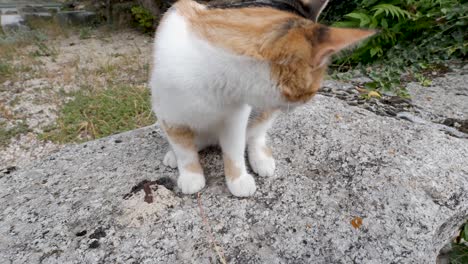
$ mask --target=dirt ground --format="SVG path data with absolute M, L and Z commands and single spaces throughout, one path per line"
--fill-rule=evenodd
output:
M 45 129 L 54 123 L 63 104 L 72 99 L 70 93 L 91 85 L 97 89 L 106 89 L 107 86 L 115 84 L 146 85 L 149 65 L 151 57 L 151 37 L 130 30 L 126 31 L 112 32 L 100 30 L 81 31 L 48 39 L 41 43 L 31 43 L 20 48 L 0 46 L 1 58 L 10 58 L 8 62 L 13 70 L 9 76 L 0 77 L 0 129 L 7 130 L 16 127 L 22 127 L 14 132 L 4 144 L 0 144 L 0 169 L 12 166 L 22 166 L 29 162 L 43 157 L 63 147 L 64 145 L 42 140 L 38 137 Z

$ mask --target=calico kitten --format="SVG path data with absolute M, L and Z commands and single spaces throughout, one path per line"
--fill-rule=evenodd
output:
M 231 8 L 208 7 L 191 0 L 179 0 L 164 16 L 157 30 L 154 47 L 155 52 L 151 80 L 153 109 L 158 117 L 171 147 L 164 159 L 164 164 L 179 170 L 178 187 L 186 194 L 196 193 L 205 186 L 204 172 L 199 162 L 198 151 L 209 145 L 220 145 L 222 150 L 227 187 L 233 195 L 243 197 L 252 195 L 256 189 L 254 178 L 247 172 L 244 156 L 246 146 L 250 164 L 254 172 L 261 176 L 273 176 L 275 168 L 275 162 L 266 141 L 267 131 L 280 111 L 301 105 L 309 101 L 319 89 L 330 56 L 338 51 L 372 35 L 374 31 L 328 27 L 314 22 L 326 3 L 319 0 L 301 0 L 314 10 L 308 13 L 309 20 L 297 14 L 269 6 L 250 6 Z

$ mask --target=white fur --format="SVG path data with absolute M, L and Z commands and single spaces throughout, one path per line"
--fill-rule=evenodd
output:
M 177 184 L 178 182 L 178 186 L 182 191 L 183 193 L 188 194 L 193 194 L 199 192 L 205 185 L 205 179 L 203 175 L 190 172 L 181 172 L 178 179 Z
M 277 110 L 272 117 L 267 121 L 261 124 L 256 125 L 251 127 L 248 131 L 247 137 L 248 139 L 247 143 L 248 147 L 248 155 L 250 164 L 254 172 L 261 176 L 273 176 L 275 168 L 275 162 L 273 157 L 269 156 L 265 153 L 266 143 L 266 134 L 267 130 L 271 127 L 274 119 L 277 116 L 278 112 Z
M 163 164 L 166 166 L 173 168 L 177 168 L 177 160 L 174 151 L 170 150 L 166 153 L 166 154 L 163 160 Z
M 247 124 L 252 107 L 259 109 L 288 108 L 288 104 L 282 97 L 275 81 L 271 77 L 269 63 L 238 55 L 214 46 L 190 32 L 187 21 L 172 8 L 165 16 L 157 32 L 154 47 L 155 52 L 154 65 L 150 83 L 152 90 L 153 109 L 159 119 L 173 125 L 189 126 L 197 134 L 196 143 L 199 149 L 211 144 L 219 143 L 223 151 L 241 170 L 241 177 L 232 181 L 227 181 L 227 185 L 232 194 L 239 196 L 248 196 L 253 194 L 256 188 L 254 179 L 246 172 L 244 154 L 247 137 Z M 194 161 L 198 162 L 198 157 L 180 147 L 169 139 L 172 149 L 164 159 L 164 164 L 171 167 L 178 166 L 180 175 L 178 185 L 184 193 L 195 193 L 205 186 L 204 176 L 183 169 L 188 164 Z M 254 171 L 263 176 L 273 175 L 274 169 L 274 160 L 270 157 L 266 157 L 261 150 L 265 145 L 266 131 L 272 123 L 270 121 L 248 134 L 250 161 Z
M 227 185 L 232 194 L 239 197 L 246 197 L 250 196 L 254 194 L 256 190 L 256 186 L 254 178 L 249 174 L 243 174 L 242 176 L 237 179 L 233 181 L 227 181 Z

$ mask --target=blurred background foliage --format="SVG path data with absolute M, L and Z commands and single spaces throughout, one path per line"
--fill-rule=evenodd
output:
M 321 23 L 341 27 L 353 27 L 379 29 L 380 33 L 353 50 L 344 53 L 334 61 L 332 68 L 338 72 L 344 72 L 352 69 L 356 69 L 373 80 L 365 85 L 367 89 L 407 96 L 404 85 L 408 81 L 418 81 L 425 85 L 432 84 L 427 73 L 448 71 L 447 65 L 453 62 L 464 63 L 467 57 L 468 47 L 468 1 L 463 0 L 343 0 L 331 0 L 321 19 Z

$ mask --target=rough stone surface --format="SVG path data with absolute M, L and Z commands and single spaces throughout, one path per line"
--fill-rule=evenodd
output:
M 434 79 L 433 83 L 429 87 L 425 87 L 415 82 L 409 83 L 407 87 L 412 99 L 403 99 L 399 97 L 383 94 L 381 99 L 373 98 L 369 100 L 364 98 L 358 89 L 354 85 L 330 80 L 325 82 L 320 94 L 340 99 L 346 102 L 351 106 L 358 106 L 382 116 L 396 117 L 416 123 L 435 123 L 438 129 L 453 136 L 461 138 L 468 138 L 468 84 L 468 69 L 459 67 L 454 69 L 445 76 Z M 356 78 L 353 83 L 360 83 Z
M 161 160 L 168 147 L 157 126 L 146 128 L 80 145 L 67 147 L 43 160 L 22 168 L 5 170 L 0 173 L 0 263 L 217 263 L 217 251 L 221 252 L 229 263 L 434 263 L 439 251 L 451 238 L 468 215 L 468 141 L 442 132 L 431 123 L 419 124 L 392 117 L 378 115 L 359 107 L 349 106 L 345 101 L 319 95 L 314 101 L 304 107 L 280 117 L 271 133 L 271 142 L 277 162 L 276 176 L 269 178 L 256 177 L 258 189 L 253 198 L 239 199 L 230 195 L 224 183 L 222 164 L 218 150 L 212 149 L 201 153 L 208 184 L 199 197 L 181 195 L 177 188 L 173 191 L 168 177 L 175 182 L 177 172 L 163 166 Z M 151 191 L 153 203 L 145 203 Z M 211 245 L 213 236 L 218 247 Z
M 410 83 L 408 87 L 413 103 L 424 110 L 426 118 L 438 121 L 448 118 L 463 120 L 468 120 L 468 69 L 461 69 L 454 72 L 448 73 L 446 77 L 438 78 L 434 80 L 432 85 L 428 87 L 424 87 L 416 83 Z

